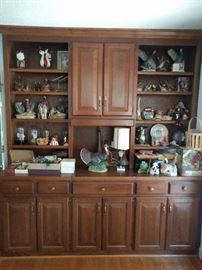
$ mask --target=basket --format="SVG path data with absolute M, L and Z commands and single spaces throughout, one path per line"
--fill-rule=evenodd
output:
M 188 129 L 186 133 L 186 146 L 187 148 L 191 148 L 197 150 L 202 150 L 202 123 L 200 119 L 201 118 L 196 117 L 192 117 L 189 122 L 188 127 Z M 191 129 L 191 124 L 194 119 L 198 120 L 199 125 L 200 129 L 200 130 L 195 129 Z

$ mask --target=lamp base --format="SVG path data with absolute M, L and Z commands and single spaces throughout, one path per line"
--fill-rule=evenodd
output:
M 126 170 L 124 166 L 120 165 L 121 166 L 117 166 L 117 172 L 125 172 L 125 170 Z

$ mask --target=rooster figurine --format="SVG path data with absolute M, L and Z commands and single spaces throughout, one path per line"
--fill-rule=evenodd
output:
M 92 172 L 95 172 L 102 173 L 107 171 L 107 167 L 105 162 L 107 159 L 109 155 L 108 145 L 106 143 L 104 146 L 104 151 L 106 151 L 102 153 L 100 152 L 93 153 L 86 149 L 87 148 L 82 148 L 80 152 L 80 156 L 83 162 L 87 165 L 88 165 L 88 170 Z

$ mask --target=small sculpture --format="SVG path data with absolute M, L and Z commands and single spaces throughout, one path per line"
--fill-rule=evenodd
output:
M 35 112 L 32 110 L 34 110 L 35 102 L 29 102 L 29 99 L 26 99 L 26 111 L 24 105 L 23 106 L 22 102 L 15 102 L 15 108 L 18 113 L 17 115 L 16 113 L 16 118 L 21 119 L 32 119 L 36 118 Z
M 17 68 L 25 68 L 25 57 L 24 52 L 20 51 L 16 53 L 17 63 Z
M 22 79 L 20 75 L 19 75 L 15 81 L 14 82 L 14 90 L 17 91 L 24 91 L 25 85 L 25 84 Z
M 106 143 L 104 146 L 104 153 L 100 153 L 100 152 L 93 153 L 87 150 L 86 148 L 82 148 L 80 152 L 80 156 L 83 162 L 87 165 L 88 165 L 88 170 L 92 172 L 95 172 L 102 173 L 107 171 L 107 167 L 105 162 L 107 159 L 109 155 L 108 145 Z
M 159 175 L 160 174 L 160 170 L 158 162 L 154 162 L 151 167 L 150 170 L 150 175 L 154 176 L 155 175 Z
M 48 79 L 46 78 L 45 78 L 41 86 L 41 91 L 46 92 L 50 92 L 51 88 L 50 90 L 50 83 Z
M 57 135 L 56 135 L 54 136 L 53 136 L 49 144 L 51 146 L 55 146 L 59 145 Z
M 140 166 L 138 170 L 138 174 L 147 174 L 149 170 L 149 166 L 148 162 L 144 161 L 141 161 Z
M 51 67 L 51 55 L 48 51 L 48 49 L 44 50 L 39 50 L 39 54 L 41 55 L 40 64 L 41 68 L 42 67 L 48 68 Z
M 145 130 L 147 127 L 141 126 L 137 128 L 137 134 L 136 139 L 137 137 L 137 143 L 143 145 L 146 143 L 146 139 Z
M 168 160 L 169 159 L 165 159 L 164 162 L 161 167 L 161 173 L 167 176 L 173 176 L 173 177 L 177 176 L 177 168 L 176 164 L 178 155 L 176 154 L 178 153 L 176 153 L 173 160 L 169 165 Z
M 163 56 L 159 57 L 157 57 L 159 64 L 158 62 L 157 69 L 159 71 L 167 71 L 169 66 L 169 62 L 170 63 L 168 59 L 167 59 Z
M 182 47 L 179 51 L 179 53 L 177 53 L 174 49 L 170 49 L 168 50 L 168 54 L 171 58 L 173 60 L 172 69 L 173 72 L 184 72 L 184 55 Z
M 43 100 L 40 104 L 39 102 L 38 109 L 38 118 L 41 119 L 47 119 L 48 113 L 48 104 L 46 96 L 45 97 L 44 95 Z
M 152 71 L 156 71 L 156 64 L 154 60 L 154 56 L 156 53 L 155 49 L 149 57 L 144 51 L 140 49 L 139 52 L 139 57 L 142 61 L 142 63 L 140 67 L 143 69 L 141 70 Z

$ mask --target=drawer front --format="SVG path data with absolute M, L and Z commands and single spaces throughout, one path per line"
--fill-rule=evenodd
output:
M 145 194 L 149 195 L 156 194 L 167 194 L 168 190 L 168 183 L 159 182 L 155 182 L 151 181 L 152 182 L 146 181 L 148 182 L 138 182 L 137 185 L 136 194 L 140 195 Z
M 11 193 L 12 194 L 33 194 L 34 192 L 34 183 L 27 181 L 14 181 L 16 182 L 12 182 L 2 183 L 2 192 L 5 194 Z
M 73 193 L 76 194 L 89 194 L 108 195 L 131 195 L 133 192 L 133 183 L 90 183 L 74 183 L 73 186 Z
M 65 194 L 69 193 L 69 183 L 65 182 L 51 181 L 49 182 L 39 182 L 38 185 L 38 193 L 41 194 Z
M 181 182 L 180 180 L 180 182 L 176 182 L 170 183 L 170 194 L 196 194 L 201 192 L 201 183 L 197 182 L 185 181 Z

